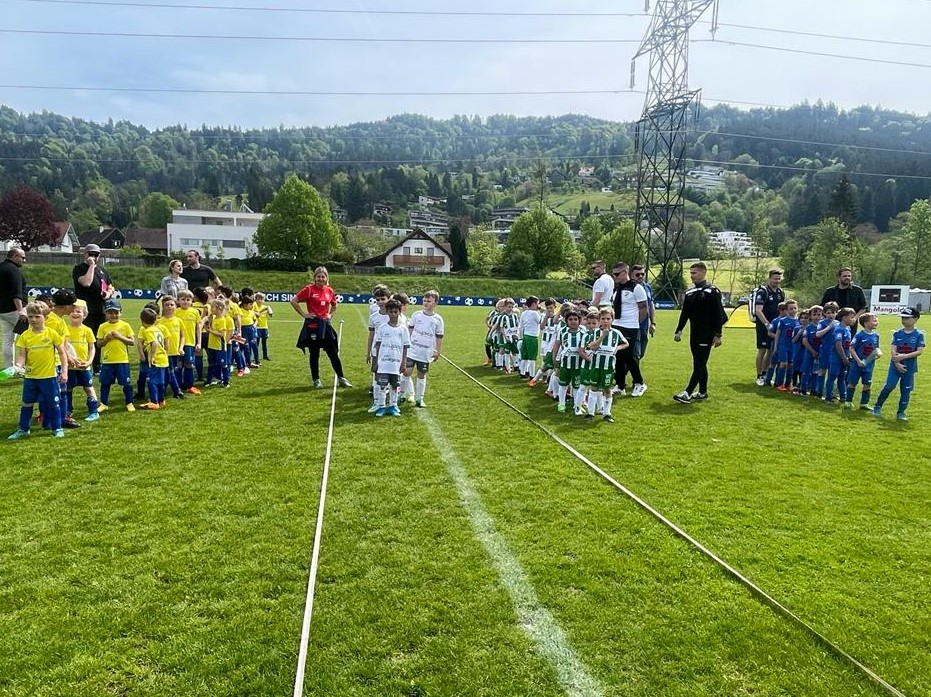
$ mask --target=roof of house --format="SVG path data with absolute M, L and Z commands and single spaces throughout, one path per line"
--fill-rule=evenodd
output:
M 72 224 L 67 221 L 62 222 L 55 222 L 55 226 L 57 233 L 55 240 L 51 246 L 61 245 L 68 233 L 69 229 L 72 229 Z
M 167 230 L 164 228 L 154 228 L 132 227 L 125 230 L 125 246 L 137 245 L 145 249 L 154 249 L 167 251 Z
M 429 241 L 443 252 L 452 262 L 453 258 L 451 245 L 447 243 L 440 243 L 421 230 L 415 229 L 412 233 L 401 239 L 383 253 L 379 255 L 357 262 L 358 266 L 385 266 L 388 256 L 398 249 L 403 247 L 406 242 L 413 240 Z
M 125 236 L 119 228 L 103 228 L 102 230 L 87 232 L 80 235 L 79 240 L 81 247 L 85 247 L 88 244 L 96 244 L 104 249 L 114 249 L 121 245 L 112 245 L 113 239 L 125 240 Z

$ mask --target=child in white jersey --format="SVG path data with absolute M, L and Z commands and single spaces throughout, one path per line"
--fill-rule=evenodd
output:
M 543 316 L 539 310 L 539 298 L 532 295 L 526 298 L 524 302 L 525 309 L 521 314 L 519 320 L 521 337 L 520 352 L 519 374 L 528 380 L 534 378 L 536 371 L 536 358 L 539 352 L 539 339 L 541 331 L 541 323 Z
M 406 366 L 410 340 L 407 327 L 400 323 L 401 303 L 391 298 L 385 305 L 388 321 L 380 325 L 375 332 L 374 343 L 375 354 L 372 362 L 375 367 L 375 379 L 378 387 L 375 391 L 376 409 L 374 413 L 376 417 L 391 416 L 400 416 L 400 411 L 397 405 L 399 379 Z
M 408 323 L 410 338 L 410 347 L 407 357 L 407 369 L 412 372 L 416 367 L 417 379 L 413 394 L 414 406 L 421 408 L 425 407 L 424 397 L 427 374 L 431 363 L 440 356 L 445 331 L 444 322 L 441 316 L 434 311 L 439 299 L 437 290 L 429 290 L 422 297 L 423 310 L 415 312 Z

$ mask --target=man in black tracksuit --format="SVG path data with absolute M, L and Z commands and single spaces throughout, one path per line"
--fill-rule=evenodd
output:
M 696 262 L 690 266 L 690 276 L 695 286 L 686 291 L 674 337 L 675 341 L 681 341 L 681 334 L 687 321 L 691 323 L 690 334 L 690 348 L 693 359 L 693 370 L 686 389 L 672 397 L 682 403 L 707 399 L 707 389 L 708 375 L 707 364 L 712 348 L 721 345 L 723 325 L 727 322 L 727 316 L 724 310 L 721 293 L 716 287 L 705 280 L 707 268 L 703 262 Z

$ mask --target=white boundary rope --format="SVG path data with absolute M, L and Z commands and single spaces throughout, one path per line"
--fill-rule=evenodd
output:
M 543 432 L 588 467 L 691 546 L 697 550 L 745 588 L 756 598 L 804 630 L 825 648 L 889 694 L 895 697 L 907 696 L 867 666 L 855 658 L 754 583 L 737 570 L 618 481 L 548 428 L 534 419 L 442 354 L 442 358 L 456 370 Z
M 305 602 L 301 633 L 298 659 L 293 692 L 294 697 L 302 697 L 303 689 L 313 607 L 316 579 L 319 561 L 327 488 L 332 449 L 332 441 L 335 418 L 335 410 L 338 382 L 338 378 L 334 374 L 331 400 L 329 422 L 323 470 L 313 544 Z M 339 320 L 338 349 L 340 348 L 343 325 L 343 320 Z

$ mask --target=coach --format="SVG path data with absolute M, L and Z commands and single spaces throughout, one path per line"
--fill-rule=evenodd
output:
M 620 330 L 628 342 L 628 347 L 617 354 L 616 365 L 616 381 L 621 395 L 626 394 L 626 384 L 627 374 L 631 375 L 633 382 L 631 397 L 641 397 L 647 388 L 640 371 L 638 342 L 641 324 L 648 312 L 647 296 L 643 286 L 630 278 L 628 265 L 622 262 L 614 265 L 612 275 L 615 281 L 614 309 L 615 318 L 612 326 Z
M 104 305 L 114 292 L 111 279 L 106 271 L 100 264 L 101 248 L 95 244 L 89 244 L 85 246 L 85 260 L 81 263 L 75 265 L 72 270 L 75 296 L 79 299 L 84 300 L 87 305 L 87 315 L 84 322 L 93 332 L 96 338 L 98 328 L 105 320 Z M 94 358 L 94 372 L 99 371 L 101 351 L 96 351 Z
M 756 289 L 751 300 L 754 310 L 753 315 L 756 331 L 757 354 L 756 359 L 757 385 L 761 386 L 765 384 L 766 373 L 771 358 L 772 342 L 768 334 L 768 325 L 778 314 L 778 305 L 785 301 L 785 294 L 781 287 L 783 271 L 776 269 L 769 270 L 767 283 Z
M 867 310 L 867 304 L 864 292 L 862 288 L 852 283 L 852 271 L 850 267 L 842 267 L 837 274 L 838 284 L 826 289 L 820 303 L 822 307 L 828 302 L 836 302 L 840 308 L 849 307 L 855 311 L 855 321 Z
M 0 264 L 0 330 L 2 330 L 2 352 L 3 368 L 13 365 L 14 341 L 14 331 L 19 320 L 25 317 L 24 308 L 27 300 L 25 281 L 21 270 L 26 258 L 25 252 L 20 247 L 13 247 L 7 253 L 6 258 Z
M 214 288 L 222 284 L 213 269 L 200 263 L 200 255 L 197 250 L 191 249 L 186 254 L 188 264 L 179 275 L 187 281 L 188 288 L 192 291 L 197 288 L 203 288 L 211 285 L 212 282 Z

